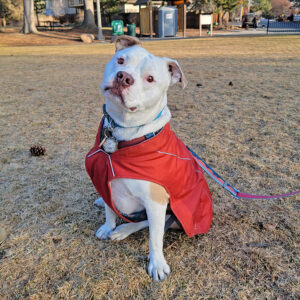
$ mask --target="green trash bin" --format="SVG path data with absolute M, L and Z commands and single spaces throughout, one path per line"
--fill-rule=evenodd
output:
M 112 30 L 112 35 L 123 35 L 124 33 L 123 29 L 124 25 L 124 24 L 122 20 L 114 20 L 114 22 L 113 20 L 111 24 Z
M 127 35 L 131 36 L 136 37 L 136 25 L 134 24 L 127 24 Z

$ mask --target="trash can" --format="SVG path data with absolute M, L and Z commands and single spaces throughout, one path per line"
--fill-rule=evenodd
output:
M 158 29 L 157 33 L 159 37 L 176 36 L 177 32 L 177 8 L 175 7 L 169 6 L 165 6 L 158 9 Z
M 124 24 L 122 20 L 114 20 L 114 22 L 113 20 L 111 24 L 112 30 L 112 35 L 123 35 L 124 33 L 123 29 L 124 25 Z
M 127 35 L 131 36 L 136 37 L 136 25 L 134 24 L 127 24 Z

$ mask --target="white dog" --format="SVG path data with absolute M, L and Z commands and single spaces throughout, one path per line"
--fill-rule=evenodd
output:
M 169 203 L 172 212 L 176 217 L 185 231 L 190 237 L 199 233 L 206 233 L 209 229 L 212 217 L 212 201 L 207 185 L 197 161 L 190 153 L 185 146 L 170 129 L 169 123 L 171 114 L 167 106 L 167 89 L 179 81 L 183 89 L 187 82 L 181 69 L 176 61 L 168 58 L 162 58 L 152 55 L 142 48 L 138 39 L 126 36 L 120 36 L 115 41 L 116 53 L 105 69 L 101 90 L 106 99 L 106 105 L 94 147 L 88 153 L 86 159 L 86 168 L 95 187 L 105 202 L 105 209 L 106 221 L 96 232 L 96 236 L 100 239 L 122 240 L 132 233 L 149 226 L 150 237 L 148 274 L 156 281 L 164 279 L 170 272 L 170 268 L 163 255 L 163 239 L 167 207 Z M 116 219 L 117 215 L 129 222 L 116 227 Z

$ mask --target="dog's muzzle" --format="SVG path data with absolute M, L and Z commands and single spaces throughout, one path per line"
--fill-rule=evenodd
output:
M 128 88 L 130 86 L 134 84 L 134 80 L 132 76 L 128 73 L 124 71 L 119 71 L 116 75 L 115 81 L 116 85 L 116 87 L 120 87 L 122 89 Z

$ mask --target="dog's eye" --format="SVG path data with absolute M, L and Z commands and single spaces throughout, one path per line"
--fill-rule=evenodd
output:
M 148 76 L 147 79 L 148 82 L 153 82 L 154 80 L 153 76 Z
M 122 58 L 118 58 L 117 60 L 118 64 L 124 64 L 124 59 Z

